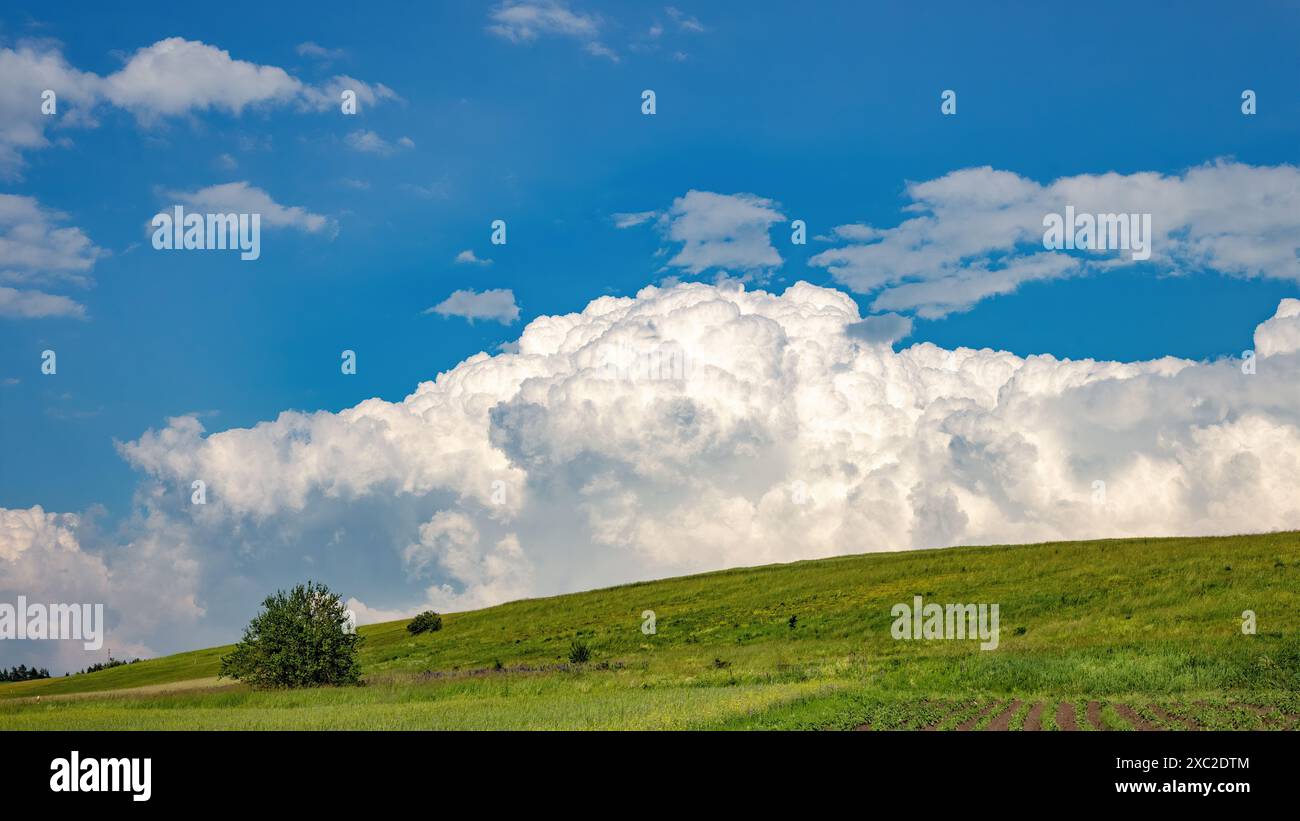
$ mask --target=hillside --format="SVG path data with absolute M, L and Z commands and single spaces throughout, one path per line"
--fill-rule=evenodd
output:
M 214 679 L 224 647 L 194 651 L 82 676 L 0 685 L 0 729 L 85 728 L 469 728 L 924 727 L 974 729 L 990 725 L 1037 728 L 1167 726 L 1284 727 L 1300 712 L 1300 533 L 1232 537 L 1111 540 L 859 555 L 682 577 L 446 614 L 442 631 L 412 638 L 401 621 L 362 627 L 364 688 L 264 693 Z M 1000 610 L 999 647 L 984 652 L 971 640 L 894 640 L 891 608 L 918 595 L 928 603 L 998 603 Z M 577 639 L 591 646 L 591 663 L 567 665 L 568 647 Z M 1242 635 L 1242 611 L 1257 613 L 1258 634 Z M 644 610 L 657 613 L 656 634 L 642 634 Z

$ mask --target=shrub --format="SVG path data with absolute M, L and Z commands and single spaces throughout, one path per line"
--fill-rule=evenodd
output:
M 259 688 L 284 688 L 329 685 L 355 685 L 360 683 L 360 667 L 357 655 L 362 638 L 350 631 L 349 616 L 341 599 L 322 584 L 309 583 L 292 588 L 289 593 L 278 591 L 263 602 L 263 610 L 250 623 L 233 651 L 221 659 L 220 675 L 240 680 Z
M 590 649 L 587 644 L 580 640 L 576 640 L 571 643 L 568 657 L 571 664 L 584 664 L 588 662 L 591 656 Z
M 416 635 L 426 632 L 440 631 L 442 624 L 441 616 L 437 613 L 433 611 L 424 611 L 416 616 L 407 626 L 407 629 L 411 634 Z

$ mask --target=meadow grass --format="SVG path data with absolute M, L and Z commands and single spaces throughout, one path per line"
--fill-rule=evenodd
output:
M 1086 701 L 1103 701 L 1106 725 L 1126 726 L 1108 703 L 1183 705 L 1197 722 L 1240 728 L 1264 725 L 1257 710 L 1222 707 L 1240 702 L 1294 715 L 1300 679 L 1300 533 L 1255 536 L 1116 540 L 869 554 L 711 573 L 518 602 L 472 612 L 444 614 L 442 631 L 412 637 L 402 621 L 362 627 L 365 687 L 258 693 L 238 684 L 212 688 L 225 647 L 184 653 L 91 674 L 0 685 L 0 729 L 123 728 L 207 729 L 344 728 L 534 729 L 829 728 L 917 729 L 939 722 L 946 728 L 973 717 L 993 700 L 1047 700 L 1041 721 L 1049 730 L 1057 700 L 1075 703 L 1079 728 L 1087 728 Z M 999 649 L 981 652 L 978 641 L 893 640 L 891 607 L 916 595 L 937 603 L 999 603 L 1001 620 Z M 578 638 L 592 649 L 589 665 L 567 665 L 568 648 Z M 1258 635 L 1241 634 L 1242 611 L 1257 613 Z M 647 636 L 641 631 L 643 610 L 656 611 L 657 632 Z

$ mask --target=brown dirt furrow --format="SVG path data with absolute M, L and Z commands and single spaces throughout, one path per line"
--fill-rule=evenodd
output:
M 1022 704 L 1021 700 L 1015 699 L 983 729 L 987 731 L 1009 731 L 1012 717 Z
M 1198 730 L 1198 725 L 1191 719 L 1172 715 L 1159 706 L 1151 703 L 1147 708 L 1163 721 L 1168 723 L 1181 724 L 1188 730 Z
M 1089 701 L 1086 706 L 1086 719 L 1092 726 L 1096 730 L 1106 731 L 1110 729 L 1104 722 L 1101 715 L 1101 704 L 1097 701 Z
M 1023 726 L 1023 731 L 1041 731 L 1041 716 L 1045 706 L 1043 702 L 1035 702 L 1030 708 L 1025 718 Z
M 1161 729 L 1148 721 L 1140 715 L 1130 706 L 1126 704 L 1115 704 L 1116 712 L 1129 723 L 1134 730 L 1141 731 L 1155 731 Z
M 1075 711 L 1073 705 L 1068 702 L 1061 702 L 1058 707 L 1055 718 L 1058 728 L 1063 731 L 1076 731 L 1079 729 L 1075 720 Z
M 947 711 L 939 718 L 921 729 L 923 731 L 937 731 L 942 724 L 951 716 L 953 712 L 964 706 L 960 702 L 956 704 L 947 704 Z
M 1237 705 L 1252 711 L 1262 719 L 1264 729 L 1290 729 L 1296 722 L 1297 716 L 1274 712 L 1273 708 L 1256 705 Z
M 977 714 L 969 719 L 960 723 L 955 729 L 958 731 L 968 731 L 973 730 L 979 721 L 1005 703 L 999 700 L 994 700 L 987 705 Z

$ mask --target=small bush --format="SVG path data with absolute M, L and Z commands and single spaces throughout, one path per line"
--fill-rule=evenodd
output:
M 571 664 L 584 664 L 588 662 L 591 656 L 590 649 L 585 643 L 580 640 L 575 640 L 571 645 L 568 658 Z
M 424 611 L 416 616 L 407 626 L 407 629 L 411 634 L 416 635 L 427 632 L 432 632 L 440 630 L 442 626 L 442 620 L 440 615 L 433 611 Z

